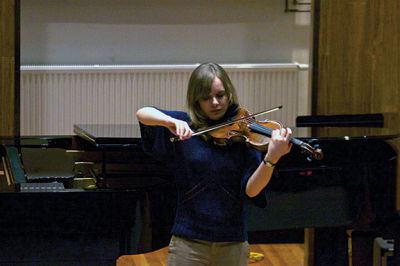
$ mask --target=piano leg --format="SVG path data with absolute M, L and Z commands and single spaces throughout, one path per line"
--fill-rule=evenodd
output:
M 328 227 L 324 228 L 314 228 L 314 237 L 313 242 L 314 246 L 313 255 L 314 253 L 313 261 L 313 265 L 318 266 L 348 266 L 348 242 L 347 235 L 345 227 Z
M 378 227 L 373 227 L 367 230 L 353 230 L 352 235 L 352 266 L 371 266 L 376 265 L 376 257 L 374 257 L 374 243 L 376 238 L 379 237 L 385 240 L 394 240 L 394 249 L 393 253 L 386 258 L 388 266 L 400 265 L 400 222 L 399 215 L 395 215 L 392 217 L 387 217 L 386 221 Z
M 394 237 L 394 265 L 400 265 L 400 211 L 398 214 L 398 218 L 397 225 L 395 228 Z
M 394 265 L 400 265 L 400 226 L 399 224 L 395 233 L 394 240 Z
M 397 211 L 390 221 L 386 224 L 382 234 L 383 239 L 392 240 L 393 240 L 394 244 L 394 246 L 393 257 L 391 257 L 387 258 L 388 262 L 390 263 L 386 264 L 392 266 L 396 266 L 400 265 L 400 212 L 398 211 Z
M 373 266 L 373 248 L 374 240 L 377 236 L 375 231 L 360 231 L 354 230 L 351 235 L 352 247 L 352 266 Z

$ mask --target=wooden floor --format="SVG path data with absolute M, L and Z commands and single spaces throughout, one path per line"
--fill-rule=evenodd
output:
M 254 255 L 260 254 L 265 256 L 258 261 L 250 261 L 248 265 L 255 266 L 304 266 L 304 249 L 302 244 L 260 244 L 256 245 L 251 245 L 250 248 L 251 255 L 256 254 Z M 150 253 L 134 255 L 125 255 L 118 258 L 116 265 L 119 266 L 166 266 L 167 248 L 164 248 Z

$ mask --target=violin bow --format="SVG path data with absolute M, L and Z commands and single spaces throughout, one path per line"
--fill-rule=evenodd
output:
M 282 108 L 283 106 L 281 105 L 270 109 L 259 112 L 258 113 L 250 114 L 246 116 L 230 121 L 225 122 L 220 124 L 209 127 L 203 130 L 197 131 L 192 134 L 192 137 L 195 136 L 203 134 L 217 129 L 236 123 L 247 119 L 250 118 L 269 113 L 276 111 Z M 172 142 L 179 140 L 179 138 L 177 137 L 173 137 L 169 139 Z

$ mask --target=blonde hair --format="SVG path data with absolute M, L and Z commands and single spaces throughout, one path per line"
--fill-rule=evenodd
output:
M 219 65 L 215 63 L 203 63 L 196 68 L 192 73 L 189 80 L 187 92 L 187 101 L 188 113 L 191 120 L 193 128 L 201 128 L 207 126 L 207 118 L 200 108 L 199 101 L 201 99 L 207 98 L 211 90 L 211 87 L 215 77 L 218 77 L 221 81 L 224 87 L 226 95 L 229 97 L 229 105 L 239 105 L 237 96 L 236 91 L 228 75 L 224 69 Z

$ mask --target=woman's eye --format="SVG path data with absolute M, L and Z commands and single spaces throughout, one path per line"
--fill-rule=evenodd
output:
M 220 93 L 222 94 L 218 94 L 214 96 L 209 95 L 207 96 L 202 97 L 201 100 L 204 101 L 209 101 L 213 99 L 214 97 L 218 99 L 222 99 L 226 94 L 224 93 Z

